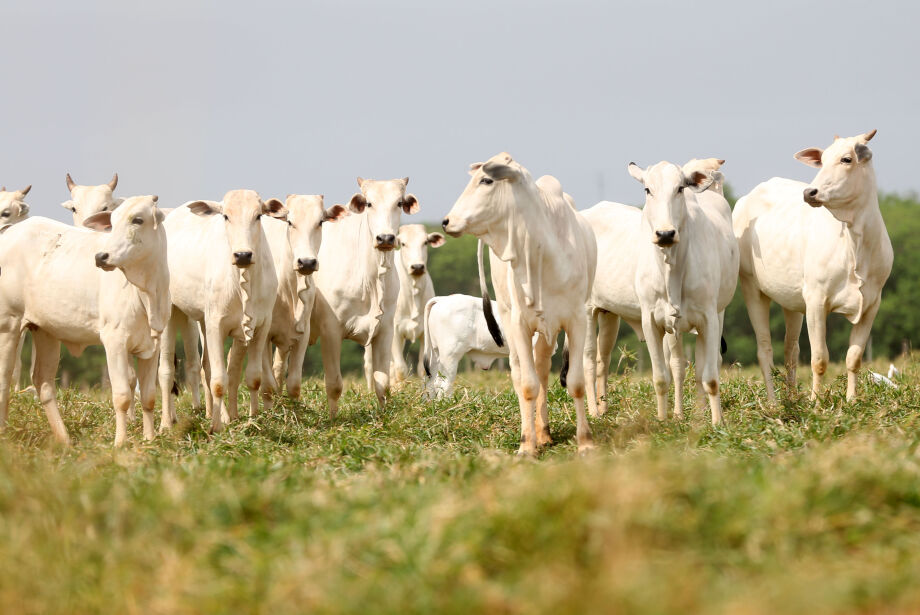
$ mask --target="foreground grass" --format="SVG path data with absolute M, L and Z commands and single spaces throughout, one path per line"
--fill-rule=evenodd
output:
M 24 394 L 15 398 L 8 433 L 0 439 L 0 613 L 412 612 L 467 612 L 818 613 L 917 612 L 920 598 L 920 365 L 909 363 L 898 391 L 861 381 L 862 402 L 845 403 L 841 377 L 816 405 L 795 390 L 779 408 L 764 408 L 762 383 L 754 374 L 727 370 L 722 384 L 727 425 L 712 429 L 705 413 L 694 409 L 686 421 L 657 423 L 649 379 L 632 376 L 613 378 L 609 415 L 592 421 L 598 451 L 585 459 L 575 455 L 573 406 L 556 384 L 551 401 L 554 445 L 535 461 L 514 458 L 520 425 L 506 373 L 476 375 L 453 399 L 423 404 L 416 384 L 394 394 L 389 407 L 381 412 L 359 383 L 352 383 L 335 423 L 326 416 L 321 382 L 309 380 L 301 401 L 286 400 L 252 423 L 241 422 L 212 439 L 184 395 L 179 411 L 188 418 L 171 433 L 150 444 L 141 442 L 139 421 L 131 426 L 129 448 L 112 451 L 113 417 L 105 396 L 62 392 L 62 408 L 76 445 L 69 451 L 54 446 L 38 402 Z

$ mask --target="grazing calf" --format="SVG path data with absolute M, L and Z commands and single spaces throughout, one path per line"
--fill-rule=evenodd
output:
M 519 400 L 522 425 L 520 454 L 534 455 L 538 447 L 550 443 L 546 397 L 553 343 L 561 327 L 567 334 L 571 351 L 570 375 L 567 384 L 576 408 L 578 449 L 582 452 L 592 446 L 590 428 L 585 415 L 583 355 L 585 336 L 585 305 L 590 293 L 595 272 L 597 251 L 594 235 L 586 220 L 575 211 L 571 201 L 555 178 L 545 175 L 535 182 L 529 172 L 503 152 L 485 162 L 472 165 L 470 182 L 442 223 L 449 235 L 474 234 L 490 247 L 491 274 L 501 321 L 509 342 L 509 360 L 514 387 Z M 502 338 L 484 293 L 484 311 L 497 343 Z M 481 255 L 479 261 L 481 287 L 485 289 Z
M 234 372 L 234 363 L 248 357 L 245 375 L 246 384 L 250 391 L 250 417 L 258 413 L 258 393 L 263 382 L 263 355 L 266 350 L 278 283 L 269 247 L 260 219 L 263 214 L 283 219 L 287 211 L 278 200 L 262 201 L 256 192 L 249 190 L 234 190 L 227 193 L 221 202 L 193 201 L 173 210 L 164 223 L 169 240 L 170 291 L 174 308 L 160 358 L 160 384 L 163 400 L 162 426 L 175 422 L 174 400 L 170 396 L 174 375 L 175 334 L 177 325 L 190 319 L 200 324 L 204 335 L 204 370 L 207 383 L 206 398 L 211 409 L 211 432 L 221 432 L 224 423 L 236 418 L 237 388 L 230 387 L 229 374 Z M 224 340 L 229 336 L 234 339 L 227 365 L 224 361 Z
M 772 377 L 773 354 L 769 326 L 769 307 L 772 300 L 782 305 L 786 323 L 785 358 L 787 383 L 794 387 L 800 335 L 804 313 L 812 352 L 811 363 L 813 374 L 812 399 L 819 393 L 827 366 L 826 319 L 829 312 L 841 313 L 853 324 L 847 356 L 847 400 L 855 397 L 858 370 L 880 303 L 882 289 L 892 269 L 893 251 L 879 207 L 875 173 L 871 162 L 872 153 L 867 144 L 877 131 L 853 137 L 836 139 L 825 151 L 813 147 L 796 153 L 795 158 L 820 170 L 811 184 L 777 177 L 759 185 L 737 202 L 733 215 L 733 227 L 741 249 L 740 279 L 744 298 L 757 340 L 758 360 L 765 379 L 768 401 L 776 401 Z
M 603 415 L 607 409 L 606 395 L 611 355 L 617 339 L 621 319 L 631 326 L 640 341 L 645 340 L 641 322 L 641 308 L 635 285 L 638 256 L 648 238 L 641 232 L 642 212 L 638 207 L 604 201 L 581 213 L 594 230 L 598 246 L 598 267 L 588 305 L 588 328 L 585 349 L 585 367 L 589 413 L 593 416 Z M 719 169 L 725 160 L 709 159 L 692 159 L 681 168 L 683 175 L 689 177 L 698 170 L 714 179 L 707 189 L 722 194 L 722 175 Z
M 366 180 L 358 177 L 360 191 L 351 197 L 348 207 L 354 214 L 333 225 L 324 225 L 323 238 L 319 259 L 323 266 L 315 273 L 316 297 L 311 315 L 310 344 L 320 337 L 328 405 L 331 418 L 335 417 L 343 387 L 340 362 L 341 340 L 351 339 L 365 346 L 365 371 L 369 386 L 374 390 L 380 407 L 384 406 L 389 387 L 389 373 L 392 354 L 393 324 L 399 287 L 394 254 L 401 213 L 412 214 L 419 210 L 418 198 L 406 192 L 408 178 L 393 180 Z
M 434 297 L 427 302 L 424 309 L 423 366 L 428 379 L 426 386 L 426 395 L 438 399 L 452 394 L 459 363 L 464 356 L 469 355 L 474 365 L 481 369 L 488 369 L 496 358 L 508 357 L 508 345 L 499 346 L 488 330 L 480 298 L 459 294 Z M 493 313 L 498 309 L 497 303 L 492 302 Z
M 62 207 L 72 212 L 74 226 L 81 226 L 85 219 L 99 212 L 112 211 L 123 203 L 124 198 L 116 198 L 112 195 L 118 183 L 118 176 L 116 172 L 111 181 L 106 184 L 94 186 L 76 184 L 68 173 L 66 177 L 66 183 L 71 195 L 71 199 L 62 203 Z
M 32 332 L 36 358 L 31 376 L 56 439 L 64 444 L 70 441 L 56 404 L 54 383 L 62 341 L 76 357 L 88 345 L 101 343 L 105 347 L 116 418 L 115 446 L 123 444 L 126 438 L 126 413 L 134 398 L 131 356 L 137 356 L 137 374 L 144 417 L 144 438 L 154 438 L 153 410 L 155 403 L 158 341 L 169 315 L 169 273 L 166 260 L 166 237 L 154 195 L 128 198 L 115 212 L 100 212 L 86 219 L 83 225 L 99 230 L 112 230 L 106 233 L 74 228 L 46 218 L 33 218 L 6 229 L 0 249 L 0 426 L 6 423 L 9 399 L 9 386 L 21 331 L 28 327 Z
M 720 344 L 723 314 L 735 291 L 738 272 L 738 246 L 731 229 L 731 212 L 728 203 L 718 192 L 706 190 L 714 181 L 713 175 L 696 170 L 687 175 L 676 164 L 661 162 L 644 171 L 632 162 L 629 166 L 629 173 L 645 186 L 646 202 L 642 215 L 640 231 L 644 241 L 640 242 L 635 280 L 636 292 L 641 306 L 642 326 L 651 358 L 659 419 L 667 419 L 668 379 L 668 362 L 675 385 L 674 414 L 679 418 L 683 415 L 682 392 L 685 369 L 681 333 L 695 329 L 698 333 L 695 350 L 698 391 L 705 391 L 708 396 L 713 425 L 722 421 L 719 385 Z M 665 354 L 665 333 L 669 333 L 670 358 Z
M 392 383 L 399 383 L 405 380 L 409 371 L 403 353 L 405 342 L 415 343 L 416 339 L 420 339 L 420 349 L 417 370 L 420 379 L 424 373 L 422 348 L 424 344 L 424 332 L 422 315 L 426 305 L 434 295 L 433 283 L 427 268 L 428 248 L 437 248 L 443 245 L 445 240 L 441 233 L 428 233 L 423 225 L 419 224 L 401 225 L 397 239 L 399 246 L 397 269 L 399 282 L 399 290 L 394 324 L 393 349 L 390 377 Z

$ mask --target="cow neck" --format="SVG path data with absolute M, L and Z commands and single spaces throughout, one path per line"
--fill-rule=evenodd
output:
M 657 265 L 665 284 L 658 290 L 663 290 L 669 310 L 665 317 L 664 328 L 669 333 L 673 333 L 678 330 L 678 322 L 681 317 L 681 311 L 684 269 L 681 265 L 686 262 L 687 247 L 692 239 L 687 232 L 687 226 L 686 221 L 689 216 L 685 216 L 685 223 L 678 230 L 679 241 L 666 249 L 650 243 L 650 247 L 654 252 L 654 261 Z M 651 236 L 652 226 L 643 214 L 643 225 Z M 685 207 L 689 206 L 685 198 Z
M 121 268 L 125 277 L 132 286 L 146 313 L 150 330 L 151 337 L 158 339 L 165 328 L 171 314 L 171 302 L 169 292 L 169 276 L 165 249 L 154 251 L 161 256 L 153 266 L 143 263 L 127 268 Z
M 254 255 L 253 264 L 245 268 L 238 268 L 239 284 L 242 308 L 241 327 L 243 331 L 244 343 L 249 343 L 254 338 L 254 317 L 252 313 L 253 293 L 253 285 L 259 281 L 255 270 L 261 266 L 259 259 L 265 253 L 263 236 L 265 232 L 258 232 L 256 242 L 253 248 Z
M 409 317 L 413 324 L 413 329 L 418 326 L 420 314 L 419 303 L 419 298 L 426 285 L 427 273 L 419 276 L 414 276 L 405 271 L 401 263 L 398 270 L 402 278 L 408 278 L 408 283 L 410 294 L 410 312 Z M 401 279 L 401 282 L 405 281 Z
M 297 273 L 296 285 L 297 283 L 296 293 L 298 299 L 294 309 L 295 331 L 298 333 L 303 333 L 305 329 L 306 319 L 308 315 L 306 311 L 308 301 L 310 301 L 310 291 L 314 288 L 313 284 L 312 274 L 308 275 L 304 275 Z
M 394 251 L 383 252 L 374 248 L 374 242 L 366 212 L 361 217 L 360 224 L 357 235 L 357 257 L 356 262 L 364 264 L 368 269 L 360 273 L 364 276 L 363 293 L 362 299 L 369 301 L 370 305 L 369 315 L 373 321 L 368 335 L 368 343 L 375 337 L 380 327 L 384 311 L 383 301 L 385 296 L 384 289 L 385 276 L 393 267 Z

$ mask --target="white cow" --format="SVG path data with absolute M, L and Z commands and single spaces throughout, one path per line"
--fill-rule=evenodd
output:
M 397 239 L 399 245 L 397 269 L 399 282 L 399 290 L 394 327 L 392 363 L 390 373 L 391 383 L 399 383 L 405 380 L 409 371 L 403 353 L 405 342 L 413 343 L 419 338 L 420 346 L 417 373 L 421 379 L 424 373 L 422 348 L 424 344 L 423 312 L 427 303 L 434 295 L 433 283 L 427 268 L 428 248 L 438 248 L 444 244 L 445 238 L 441 233 L 428 233 L 423 224 L 401 225 Z
M 773 358 L 769 325 L 769 307 L 772 300 L 782 305 L 786 322 L 785 357 L 788 384 L 794 385 L 803 313 L 807 322 L 813 375 L 812 398 L 818 395 L 827 366 L 826 319 L 829 312 L 842 313 L 853 325 L 846 361 L 848 375 L 847 399 L 855 398 L 857 374 L 881 297 L 881 291 L 892 269 L 893 251 L 878 204 L 876 180 L 868 144 L 876 130 L 860 136 L 836 139 L 825 151 L 813 147 L 796 153 L 795 158 L 820 170 L 811 184 L 777 177 L 759 185 L 738 201 L 733 214 L 734 231 L 741 249 L 741 287 L 757 340 L 759 363 L 765 378 L 768 401 L 776 400 L 771 374 Z
M 122 445 L 126 438 L 126 413 L 134 398 L 131 355 L 138 357 L 137 373 L 144 416 L 144 438 L 154 438 L 153 410 L 155 403 L 158 340 L 169 316 L 169 273 L 166 260 L 166 235 L 161 224 L 163 217 L 156 207 L 156 196 L 129 197 L 115 212 L 100 212 L 86 219 L 84 225 L 110 233 L 92 232 L 44 218 L 32 218 L 7 229 L 0 244 L 0 426 L 5 424 L 8 410 L 9 386 L 21 331 L 31 328 L 36 356 L 32 377 L 55 437 L 64 444 L 70 441 L 56 404 L 54 383 L 62 341 L 76 357 L 88 345 L 102 343 L 105 347 L 116 416 L 115 446 Z
M 389 387 L 389 375 L 392 352 L 393 325 L 399 288 L 395 261 L 396 235 L 402 213 L 412 214 L 420 210 L 416 196 L 406 192 L 408 178 L 389 180 L 366 180 L 359 177 L 357 181 L 360 191 L 351 197 L 347 208 L 354 214 L 333 225 L 324 225 L 323 238 L 319 259 L 323 266 L 314 275 L 317 291 L 313 310 L 311 314 L 310 344 L 320 337 L 328 405 L 331 418 L 335 418 L 343 387 L 340 362 L 341 340 L 351 339 L 365 346 L 365 373 L 369 387 L 373 389 L 380 406 L 384 406 Z
M 93 186 L 76 184 L 68 173 L 66 177 L 67 187 L 71 194 L 71 199 L 62 203 L 62 207 L 72 212 L 74 226 L 81 226 L 84 220 L 98 212 L 111 211 L 118 207 L 125 199 L 112 196 L 118 181 L 118 176 L 116 172 L 109 183 Z
M 575 211 L 570 197 L 564 193 L 558 180 L 546 175 L 535 181 L 527 170 L 504 152 L 484 162 L 472 165 L 470 182 L 441 225 L 449 235 L 474 234 L 490 247 L 491 270 L 501 321 L 508 338 L 512 379 L 519 401 L 522 423 L 520 454 L 534 455 L 538 447 L 550 443 L 546 397 L 553 343 L 561 327 L 566 332 L 572 352 L 568 390 L 574 399 L 577 419 L 577 442 L 580 452 L 592 447 L 590 429 L 585 413 L 583 355 L 585 336 L 585 305 L 590 293 L 595 272 L 597 251 L 594 235 L 586 220 Z M 492 320 L 490 331 L 501 340 L 489 308 L 484 314 Z M 480 255 L 481 287 L 485 289 Z M 539 339 L 533 343 L 534 333 L 540 333 Z
M 474 365 L 481 369 L 488 369 L 495 359 L 509 356 L 507 344 L 499 346 L 488 330 L 482 304 L 482 299 L 461 294 L 454 294 L 448 296 L 434 297 L 427 302 L 424 309 L 423 367 L 428 378 L 426 385 L 426 394 L 430 397 L 439 399 L 451 395 L 459 363 L 464 356 L 469 355 Z M 491 302 L 493 312 L 498 310 L 497 303 Z
M 5 187 L 0 187 L 0 233 L 6 227 L 26 219 L 30 210 L 29 205 L 24 202 L 24 197 L 28 194 L 31 189 L 31 184 L 22 190 L 11 191 L 7 191 Z
M 705 190 L 715 181 L 712 174 L 693 169 L 687 176 L 679 166 L 665 161 L 643 170 L 632 162 L 628 167 L 630 174 L 645 186 L 646 202 L 642 215 L 640 232 L 644 240 L 640 242 L 635 278 L 636 292 L 641 306 L 642 326 L 651 359 L 659 420 L 667 419 L 668 381 L 668 362 L 675 385 L 674 414 L 679 418 L 683 415 L 682 392 L 685 370 L 681 334 L 695 328 L 698 334 L 695 349 L 698 395 L 705 391 L 708 396 L 713 425 L 722 421 L 719 385 L 720 343 L 724 309 L 730 301 L 737 285 L 739 249 L 731 228 L 731 210 L 726 200 L 717 191 Z M 666 332 L 671 353 L 668 358 L 664 346 Z
M 162 428 L 176 421 L 174 402 L 170 395 L 174 376 L 173 362 L 176 327 L 189 319 L 198 322 L 204 334 L 204 369 L 207 382 L 206 400 L 211 410 L 211 432 L 221 432 L 224 423 L 236 418 L 237 389 L 231 385 L 229 375 L 236 372 L 236 363 L 248 357 L 245 375 L 246 384 L 250 391 L 250 417 L 258 413 L 258 393 L 263 383 L 263 356 L 266 350 L 278 282 L 268 242 L 260 220 L 263 214 L 283 219 L 287 212 L 282 203 L 274 199 L 264 202 L 253 190 L 233 190 L 226 193 L 221 202 L 193 201 L 175 209 L 164 222 L 170 245 L 168 256 L 171 275 L 170 291 L 174 308 L 163 346 L 160 363 L 160 384 L 163 400 Z M 233 338 L 229 359 L 224 363 L 224 340 L 229 336 Z
M 606 394 L 611 354 L 616 342 L 621 319 L 631 326 L 640 341 L 645 341 L 641 319 L 641 308 L 635 285 L 638 256 L 648 239 L 641 231 L 642 211 L 637 207 L 607 201 L 603 201 L 581 213 L 593 228 L 598 246 L 598 265 L 590 299 L 587 304 L 588 316 L 588 328 L 585 349 L 585 368 L 588 391 L 587 395 L 589 412 L 593 417 L 607 412 Z M 711 158 L 707 159 L 692 159 L 680 169 L 686 178 L 697 171 L 708 174 L 713 180 L 708 189 L 721 195 L 723 177 L 719 169 L 725 160 Z

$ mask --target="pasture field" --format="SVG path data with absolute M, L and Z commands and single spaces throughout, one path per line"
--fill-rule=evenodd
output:
M 460 376 L 457 396 L 435 403 L 422 402 L 417 381 L 394 394 L 388 409 L 380 412 L 361 381 L 350 380 L 337 421 L 329 422 L 320 379 L 307 380 L 302 401 L 286 400 L 252 423 L 242 420 L 216 438 L 205 435 L 203 415 L 191 417 L 187 393 L 180 400 L 181 425 L 152 443 L 141 442 L 140 420 L 130 425 L 128 448 L 113 451 L 114 419 L 104 393 L 61 392 L 62 411 L 76 446 L 66 451 L 53 445 L 45 417 L 34 397 L 20 394 L 13 400 L 9 430 L 0 440 L 0 613 L 575 613 L 913 613 L 920 609 L 920 364 L 904 360 L 902 386 L 896 390 L 860 380 L 863 402 L 846 403 L 840 365 L 833 368 L 829 393 L 812 404 L 801 387 L 777 408 L 765 408 L 762 382 L 754 370 L 723 369 L 724 427 L 711 428 L 707 412 L 693 408 L 685 421 L 658 423 L 649 376 L 622 375 L 611 378 L 610 413 L 591 422 L 597 450 L 584 458 L 575 455 L 573 406 L 555 378 L 550 404 L 554 444 L 536 460 L 515 458 L 520 419 L 507 372 Z M 802 381 L 811 376 L 806 364 L 799 370 Z

